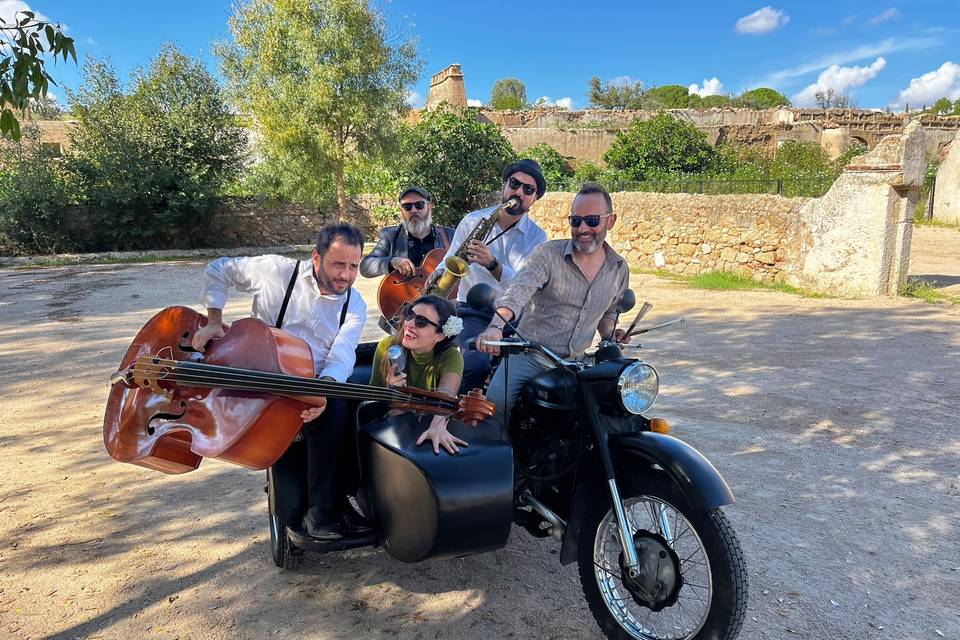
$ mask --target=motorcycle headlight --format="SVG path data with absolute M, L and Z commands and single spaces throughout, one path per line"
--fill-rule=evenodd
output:
M 659 389 L 659 376 L 656 370 L 650 365 L 642 361 L 638 361 L 626 367 L 622 372 L 618 380 L 618 390 L 623 407 L 632 414 L 639 414 L 652 407 L 658 395 Z

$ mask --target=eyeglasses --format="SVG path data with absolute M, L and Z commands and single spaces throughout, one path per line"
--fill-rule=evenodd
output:
M 584 216 L 572 215 L 567 217 L 572 228 L 578 228 L 584 221 L 588 227 L 594 228 L 598 226 L 600 223 L 601 218 L 608 217 L 613 214 L 605 214 L 601 215 L 592 215 Z
M 426 205 L 426 201 L 421 200 L 413 203 L 402 203 L 401 206 L 404 211 L 409 212 L 415 207 L 418 210 L 423 210 Z
M 442 330 L 439 324 L 420 314 L 415 313 L 412 308 L 406 308 L 404 311 L 403 317 L 405 321 L 413 320 L 416 327 L 419 328 L 425 328 L 429 325 L 434 326 L 438 331 Z
M 508 184 L 511 190 L 516 190 L 522 187 L 524 194 L 529 196 L 533 194 L 537 191 L 537 187 L 520 181 L 512 177 L 509 177 Z

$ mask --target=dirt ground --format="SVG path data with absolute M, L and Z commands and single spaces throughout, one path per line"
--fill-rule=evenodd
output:
M 378 550 L 308 557 L 302 570 L 282 573 L 269 556 L 264 474 L 209 460 L 195 473 L 173 477 L 112 461 L 102 447 L 101 423 L 109 376 L 138 328 L 162 306 L 197 303 L 200 262 L 109 265 L 0 271 L 0 540 L 0 638 L 194 638 L 600 638 L 582 598 L 574 566 L 560 567 L 557 542 L 534 540 L 516 528 L 504 550 L 454 561 L 402 565 Z M 727 509 L 744 546 L 751 582 L 750 607 L 741 638 L 960 638 L 960 326 L 960 307 L 900 299 L 859 300 L 811 299 L 772 292 L 705 293 L 648 276 L 633 276 L 633 289 L 655 305 L 651 320 L 687 317 L 683 329 L 650 334 L 641 353 L 662 373 L 661 397 L 653 413 L 670 419 L 676 433 L 708 455 L 733 488 L 738 501 Z M 919 227 L 914 239 L 912 272 L 951 288 L 960 284 L 960 231 Z M 229 304 L 227 317 L 243 316 L 250 303 L 240 297 Z M 360 284 L 367 302 L 374 302 L 375 281 Z M 371 312 L 366 338 L 378 336 Z

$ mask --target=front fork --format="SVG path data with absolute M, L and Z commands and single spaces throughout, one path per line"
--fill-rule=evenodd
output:
M 640 572 L 639 561 L 631 530 L 628 524 L 625 511 L 616 480 L 615 472 L 609 447 L 608 435 L 601 427 L 598 406 L 591 390 L 586 386 L 581 384 L 581 389 L 586 411 L 599 451 L 610 496 L 612 508 L 617 521 L 621 544 L 625 560 L 625 568 L 630 578 L 637 578 Z M 661 523 L 667 518 L 661 513 L 659 517 Z

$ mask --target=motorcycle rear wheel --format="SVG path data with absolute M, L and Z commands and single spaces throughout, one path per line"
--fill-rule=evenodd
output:
M 646 574 L 655 576 L 669 594 L 652 603 L 644 598 L 652 593 L 629 589 L 625 583 L 622 568 L 623 557 L 618 527 L 607 496 L 598 496 L 582 523 L 578 545 L 578 565 L 582 588 L 591 611 L 602 631 L 612 640 L 732 640 L 738 634 L 746 612 L 748 593 L 747 572 L 742 550 L 729 521 L 719 509 L 695 511 L 670 484 L 656 483 L 624 490 L 624 506 L 634 539 L 660 550 L 657 566 L 648 563 Z M 676 579 L 673 568 L 679 569 L 680 579 Z

